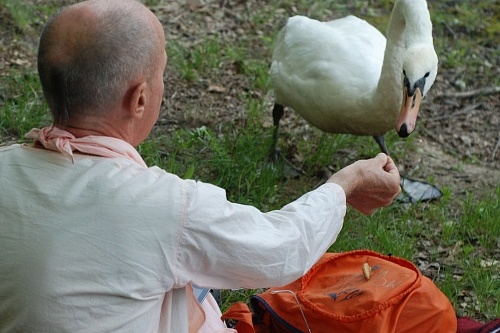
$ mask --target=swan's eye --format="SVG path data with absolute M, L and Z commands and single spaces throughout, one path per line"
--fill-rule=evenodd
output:
M 427 78 L 430 74 L 430 72 L 427 72 L 424 76 L 424 78 Z
M 406 78 L 406 73 L 404 69 L 403 72 L 403 73 Z

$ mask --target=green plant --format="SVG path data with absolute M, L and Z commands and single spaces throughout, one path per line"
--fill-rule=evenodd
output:
M 217 69 L 218 65 L 221 60 L 221 47 L 220 42 L 217 37 L 212 37 L 195 45 L 191 45 L 187 47 L 175 42 L 170 43 L 168 46 L 167 52 L 170 56 L 170 63 L 181 73 L 183 78 L 189 81 L 192 81 Z
M 20 142 L 24 140 L 24 135 L 33 128 L 48 125 L 51 119 L 47 106 L 44 101 L 38 76 L 34 73 L 28 71 L 24 73 L 14 73 L 6 78 L 1 85 L 2 89 L 6 91 L 9 97 L 0 104 L 0 127 L 3 131 L 4 135 L 14 136 L 18 137 Z
M 23 30 L 30 26 L 33 15 L 33 11 L 32 7 L 28 5 L 21 1 L 13 0 L 0 0 L 0 5 L 5 6 L 16 25 L 20 30 Z

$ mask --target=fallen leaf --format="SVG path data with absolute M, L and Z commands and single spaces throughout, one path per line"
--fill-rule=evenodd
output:
M 482 261 L 480 263 L 481 267 L 486 268 L 496 266 L 500 264 L 500 261 L 489 259 L 485 260 L 480 260 Z
M 31 64 L 30 61 L 22 59 L 12 59 L 10 60 L 11 64 L 13 64 L 19 66 L 29 65 Z
M 228 90 L 227 89 L 221 86 L 217 85 L 210 85 L 208 89 L 209 92 L 224 93 Z

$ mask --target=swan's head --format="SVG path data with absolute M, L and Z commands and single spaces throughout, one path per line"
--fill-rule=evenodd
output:
M 400 112 L 396 126 L 396 130 L 400 137 L 407 137 L 414 130 L 421 101 L 433 84 L 437 76 L 438 64 L 438 59 L 433 47 L 426 45 L 415 45 L 408 49 L 403 60 L 403 99 Z

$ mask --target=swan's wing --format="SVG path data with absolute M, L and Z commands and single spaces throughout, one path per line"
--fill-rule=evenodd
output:
M 271 72 L 277 102 L 290 106 L 300 113 L 301 104 L 311 107 L 311 103 L 328 104 L 335 100 L 335 96 L 340 96 L 342 100 L 351 102 L 360 98 L 360 94 L 371 92 L 376 88 L 381 71 L 386 41 L 384 36 L 376 29 L 365 21 L 352 16 L 328 22 L 322 22 L 301 16 L 294 16 L 288 20 L 286 25 L 279 34 L 274 51 Z M 317 99 L 318 95 L 323 96 L 328 101 L 316 101 L 308 100 L 308 95 L 312 99 Z M 290 101 L 298 98 L 292 96 L 300 96 L 300 101 Z

